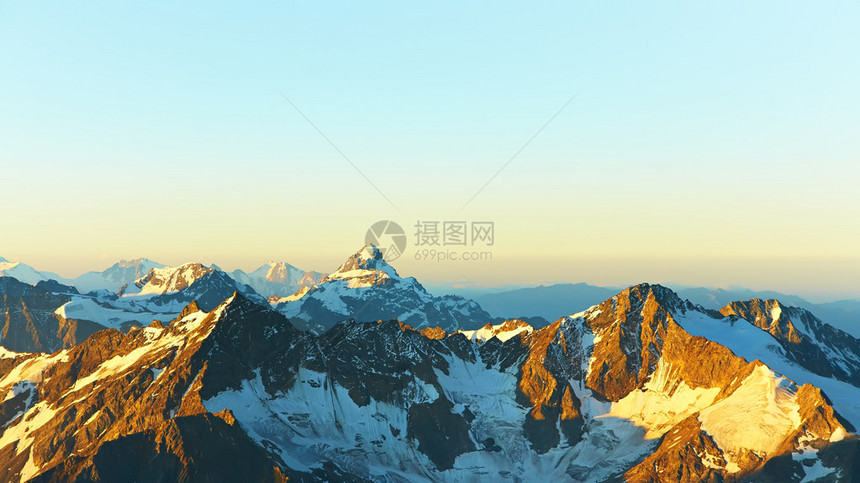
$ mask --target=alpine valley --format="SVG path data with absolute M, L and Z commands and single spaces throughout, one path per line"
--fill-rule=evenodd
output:
M 860 351 L 860 340 L 820 319 L 812 311 L 773 299 L 734 300 L 717 309 L 695 304 L 665 286 L 644 283 L 620 290 L 587 309 L 571 300 L 570 315 L 546 323 L 515 313 L 490 315 L 478 302 L 454 295 L 433 296 L 414 278 L 401 276 L 374 246 L 368 244 L 329 274 L 303 271 L 283 262 L 271 262 L 252 272 L 228 272 L 196 262 L 170 268 L 146 259 L 122 261 L 105 270 L 67 279 L 0 258 L 0 481 L 476 481 L 683 482 L 760 481 L 765 482 L 860 481 Z

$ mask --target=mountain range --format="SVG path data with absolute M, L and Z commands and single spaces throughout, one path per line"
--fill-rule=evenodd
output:
M 475 290 L 469 291 L 471 297 L 495 317 L 530 316 L 541 317 L 547 320 L 555 320 L 573 309 L 580 310 L 594 305 L 618 292 L 621 288 L 597 286 L 584 283 L 565 283 L 516 288 L 501 291 Z M 678 286 L 669 284 L 681 297 L 709 309 L 718 310 L 734 301 L 756 299 L 777 299 L 784 303 L 807 309 L 823 320 L 856 337 L 860 337 L 860 300 L 844 300 L 822 303 L 813 303 L 799 296 L 772 291 L 760 291 L 741 288 L 722 288 Z M 454 289 L 455 293 L 466 293 L 465 291 Z M 445 290 L 440 285 L 435 290 Z
M 102 271 L 91 271 L 74 278 L 65 278 L 51 272 L 39 271 L 30 266 L 20 262 L 12 262 L 0 257 L 0 276 L 9 276 L 26 283 L 33 284 L 43 280 L 54 280 L 62 284 L 73 286 L 81 293 L 103 290 L 117 292 L 143 278 L 153 269 L 163 269 L 166 265 L 144 258 L 122 260 Z M 255 291 L 266 296 L 285 296 L 294 293 L 305 286 L 316 284 L 325 277 L 324 273 L 301 270 L 287 263 L 270 261 L 250 273 L 239 269 L 229 272 L 230 277 L 240 283 L 251 286 Z M 221 271 L 215 264 L 209 267 Z
M 849 481 L 860 476 L 858 438 L 851 433 L 860 421 L 860 390 L 855 383 L 860 363 L 858 340 L 822 325 L 803 310 L 749 300 L 716 313 L 694 305 L 663 286 L 642 284 L 626 289 L 598 305 L 535 330 L 518 321 L 482 328 L 483 336 L 460 330 L 450 333 L 438 328 L 417 330 L 398 321 L 340 322 L 320 335 L 295 328 L 283 315 L 236 292 L 208 312 L 191 303 L 170 323 L 97 332 L 78 345 L 50 354 L 2 352 L 0 389 L 8 395 L 1 405 L 0 478 L 6 481 L 158 481 L 170 480 L 297 481 L 499 480 L 648 481 L 797 481 L 824 476 Z
M 662 285 L 635 284 L 544 325 L 513 318 L 499 321 L 474 301 L 454 296 L 432 297 L 415 278 L 401 277 L 374 246 L 365 246 L 335 270 L 287 297 L 267 297 L 216 267 L 193 263 L 172 267 L 156 266 L 116 290 L 99 289 L 85 293 L 55 280 L 26 283 L 9 276 L 0 277 L 0 395 L 0 481 L 638 481 L 859 481 L 860 471 L 860 341 L 801 307 L 774 298 L 733 300 L 717 308 L 705 307 Z M 554 304 L 554 296 L 534 303 Z
M 585 309 L 617 293 L 622 287 L 593 285 L 585 283 L 561 283 L 528 287 L 512 287 L 504 290 L 489 288 L 457 288 L 445 284 L 421 287 L 421 291 L 441 296 L 454 295 L 476 302 L 496 322 L 512 318 L 522 318 L 537 326 L 542 326 L 571 312 Z M 695 287 L 667 284 L 682 297 L 706 308 L 717 310 L 734 301 L 755 299 L 776 299 L 793 306 L 805 308 L 831 325 L 860 338 L 860 300 L 849 299 L 820 303 L 812 302 L 800 296 L 765 290 L 753 290 L 740 287 L 723 288 L 707 287 Z M 12 262 L 0 257 L 0 276 L 9 276 L 31 285 L 41 281 L 54 280 L 62 284 L 75 287 L 80 293 L 102 290 L 117 292 L 124 286 L 131 286 L 153 268 L 164 268 L 163 264 L 144 258 L 121 260 L 102 272 L 92 271 L 74 278 L 65 278 L 51 272 L 39 271 L 24 263 Z M 317 286 L 329 275 L 323 272 L 301 270 L 285 262 L 269 261 L 250 273 L 237 268 L 227 274 L 241 285 L 247 285 L 274 304 L 286 302 L 289 297 L 306 288 Z M 221 271 L 216 264 L 208 267 Z
M 284 297 L 295 293 L 305 287 L 316 285 L 326 277 L 325 273 L 310 271 L 304 271 L 284 262 L 268 262 L 255 271 L 248 273 L 238 269 L 230 272 L 230 276 L 238 282 L 249 285 L 258 293 L 267 297 Z
M 193 262 L 170 268 L 145 259 L 119 262 L 103 272 L 91 272 L 69 282 L 87 281 L 81 287 L 94 290 L 82 294 L 75 286 L 42 280 L 32 287 L 12 277 L 0 277 L 18 296 L 4 300 L 2 309 L 6 316 L 6 330 L 0 334 L 0 344 L 16 351 L 52 351 L 76 345 L 98 330 L 112 328 L 123 331 L 146 325 L 155 320 L 165 323 L 173 319 L 192 301 L 203 310 L 211 310 L 236 290 L 255 303 L 278 310 L 289 317 L 294 326 L 320 333 L 342 320 L 372 321 L 382 319 L 397 319 L 423 328 L 431 322 L 451 331 L 461 328 L 477 328 L 500 319 L 489 316 L 477 303 L 458 296 L 432 297 L 414 277 L 401 278 L 374 246 L 362 248 L 330 275 L 324 276 L 317 272 L 303 272 L 299 280 L 294 268 L 285 264 L 268 264 L 249 274 L 236 270 L 233 277 L 217 267 Z M 293 295 L 280 298 L 276 293 L 265 292 L 269 300 L 253 288 L 281 290 L 299 283 L 307 283 Z

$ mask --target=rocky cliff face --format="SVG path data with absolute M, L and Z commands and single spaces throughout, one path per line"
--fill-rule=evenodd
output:
M 719 311 L 726 316 L 736 316 L 771 334 L 780 344 L 789 359 L 822 376 L 836 379 L 860 386 L 860 340 L 823 322 L 808 311 L 801 308 L 785 306 L 776 300 L 753 299 L 745 302 L 732 302 Z
M 9 277 L 0 277 L 0 307 L 0 315 L 4 324 L 0 337 L 0 345 L 14 351 L 51 352 L 78 344 L 97 331 L 110 328 L 127 332 L 130 328 L 148 325 L 154 320 L 168 322 L 177 316 L 186 305 L 193 301 L 204 310 L 211 310 L 237 290 L 256 303 L 268 306 L 268 302 L 247 286 L 237 283 L 224 272 L 197 264 L 187 264 L 176 268 L 154 269 L 135 283 L 136 293 L 118 293 L 102 290 L 82 295 L 73 287 L 60 284 L 52 280 L 39 282 L 36 286 L 21 283 Z
M 74 288 L 62 285 L 54 281 L 40 281 L 35 286 L 20 282 L 12 277 L 0 277 L 0 339 L 0 345 L 12 351 L 33 352 L 50 352 L 77 344 L 104 327 L 88 322 L 65 317 L 55 312 L 58 308 L 70 301 L 77 292 Z
M 859 389 L 842 381 L 827 379 L 846 396 L 838 399 L 803 378 L 821 378 L 776 350 L 754 359 L 698 333 L 739 331 L 752 344 L 761 341 L 742 331 L 753 330 L 781 348 L 777 338 L 740 318 L 702 311 L 661 286 L 638 285 L 587 311 L 530 331 L 521 320 L 483 328 L 483 335 L 426 328 L 419 331 L 398 321 L 342 322 L 320 335 L 298 330 L 282 315 L 235 293 L 208 312 L 191 303 L 172 322 L 139 328 L 99 331 L 81 344 L 50 355 L 0 353 L 0 425 L 0 479 L 7 481 L 129 481 L 252 479 L 256 481 L 309 480 L 416 480 L 733 481 L 751 478 L 793 482 L 814 474 L 845 478 L 857 473 L 857 439 L 849 433 Z

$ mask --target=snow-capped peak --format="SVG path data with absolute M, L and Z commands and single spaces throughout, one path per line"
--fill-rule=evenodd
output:
M 143 267 L 158 268 L 162 268 L 163 266 L 151 260 L 144 258 L 137 258 L 133 259 L 121 259 L 114 265 L 121 268 L 132 268 Z
M 392 281 L 401 280 L 394 268 L 385 261 L 381 252 L 376 246 L 371 244 L 363 247 L 353 255 L 333 273 L 328 276 L 324 281 L 339 280 L 346 280 L 351 288 L 365 287 L 379 285 Z
M 56 274 L 46 273 L 42 273 L 23 263 L 15 261 L 9 261 L 5 259 L 0 259 L 0 276 L 7 276 L 15 278 L 22 282 L 33 285 L 40 281 L 52 278 L 59 278 Z
M 19 265 L 21 263 L 17 262 L 11 262 L 5 259 L 0 259 L 0 270 L 8 270 L 13 268 Z
M 149 273 L 135 282 L 135 285 L 141 289 L 136 295 L 162 294 L 176 292 L 187 287 L 205 275 L 216 271 L 199 263 L 190 262 L 177 267 L 152 268 Z
M 269 267 L 266 273 L 265 280 L 272 282 L 283 282 L 290 279 L 290 271 L 298 272 L 298 269 L 284 262 L 268 261 L 262 268 Z
M 494 325 L 488 323 L 480 329 L 474 330 L 457 330 L 472 341 L 484 342 L 495 337 L 504 342 L 524 332 L 528 334 L 534 331 L 533 327 L 527 323 L 519 319 L 512 319 L 500 324 Z

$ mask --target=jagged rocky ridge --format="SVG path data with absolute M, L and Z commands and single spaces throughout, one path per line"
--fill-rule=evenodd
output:
M 0 277 L 0 320 L 2 324 L 0 331 L 0 345 L 12 351 L 39 352 L 50 352 L 76 344 L 104 327 L 89 321 L 82 321 L 67 319 L 57 312 L 58 308 L 69 302 L 78 294 L 73 287 L 64 286 L 54 281 L 40 281 L 34 286 L 19 281 L 11 277 Z
M 456 296 L 433 297 L 413 278 L 401 278 L 375 247 L 368 246 L 356 253 L 334 273 L 324 277 L 316 272 L 303 272 L 283 263 L 270 263 L 249 274 L 234 271 L 235 279 L 215 266 L 189 263 L 176 267 L 165 267 L 145 259 L 122 261 L 103 272 L 91 272 L 78 279 L 115 285 L 148 266 L 152 266 L 145 275 L 114 290 L 96 290 L 80 295 L 75 289 L 60 285 L 62 293 L 54 307 L 40 306 L 41 315 L 48 323 L 32 324 L 28 314 L 13 310 L 7 321 L 12 334 L 24 334 L 9 339 L 16 351 L 50 351 L 75 345 L 97 330 L 111 327 L 127 332 L 131 327 L 147 325 L 154 320 L 166 322 L 172 319 L 193 299 L 204 310 L 210 310 L 236 290 L 259 304 L 269 304 L 249 283 L 268 293 L 280 293 L 294 286 L 304 286 L 297 294 L 286 297 L 272 296 L 272 303 L 299 328 L 321 333 L 339 321 L 353 319 L 361 321 L 397 318 L 418 327 L 440 326 L 449 331 L 465 328 L 476 328 L 494 320 L 475 302 Z M 70 328 L 58 330 L 58 325 Z M 0 334 L 0 346 L 4 339 Z
M 252 479 L 256 481 L 303 480 L 529 480 L 730 481 L 748 479 L 795 482 L 815 474 L 848 481 L 858 477 L 858 441 L 851 433 L 858 422 L 856 385 L 818 374 L 788 356 L 778 338 L 738 315 L 703 311 L 660 286 L 638 285 L 593 308 L 533 331 L 519 321 L 466 333 L 427 328 L 418 331 L 397 321 L 340 323 L 319 336 L 297 330 L 283 316 L 236 293 L 208 313 L 192 303 L 170 324 L 96 333 L 80 345 L 49 355 L 0 353 L 0 392 L 7 395 L 0 408 L 0 478 L 4 480 L 69 481 Z
M 4 319 L 4 328 L 0 335 L 0 345 L 14 351 L 39 352 L 51 352 L 76 345 L 98 330 L 113 328 L 126 331 L 133 327 L 145 326 L 156 320 L 167 322 L 175 318 L 188 303 L 195 301 L 203 310 L 211 310 L 237 290 L 256 303 L 268 306 L 267 301 L 249 287 L 235 282 L 225 272 L 193 263 L 180 266 L 152 269 L 131 286 L 124 286 L 118 293 L 102 290 L 81 294 L 73 287 L 60 284 L 54 281 L 41 281 L 34 286 L 22 283 L 10 277 L 0 277 L 0 314 Z
M 786 306 L 775 300 L 752 299 L 744 302 L 732 302 L 719 311 L 722 315 L 739 317 L 766 331 L 776 338 L 788 358 L 817 374 L 847 382 L 860 387 L 860 350 L 856 338 L 823 322 L 806 309 Z

